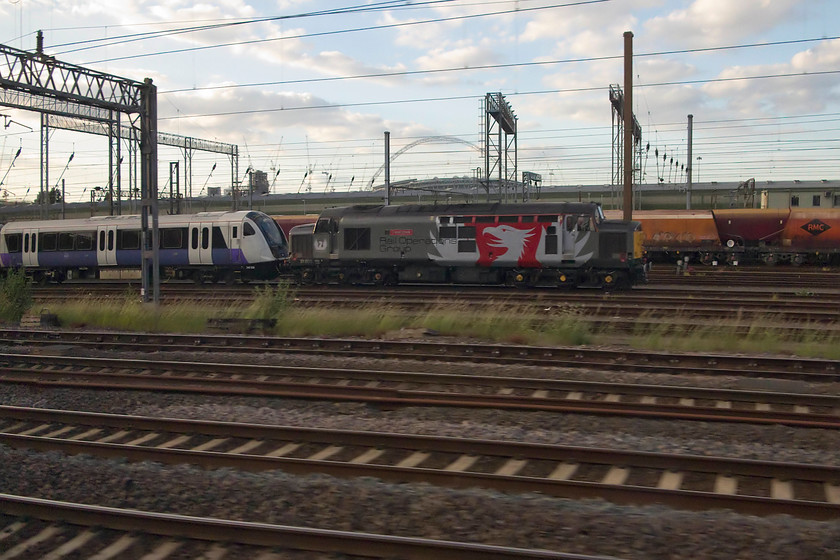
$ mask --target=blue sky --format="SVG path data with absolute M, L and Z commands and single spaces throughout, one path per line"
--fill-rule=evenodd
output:
M 392 154 L 426 137 L 451 136 L 458 140 L 420 143 L 393 161 L 391 180 L 472 175 L 484 163 L 482 154 L 468 145 L 481 143 L 481 101 L 487 92 L 502 92 L 518 117 L 519 170 L 541 173 L 546 185 L 608 184 L 611 180 L 612 130 L 608 85 L 623 84 L 623 32 L 634 32 L 634 112 L 642 128 L 645 183 L 685 181 L 688 114 L 694 114 L 694 181 L 835 179 L 840 125 L 840 10 L 840 3 L 830 0 L 606 0 L 563 2 L 547 0 L 265 1 L 226 0 L 209 3 L 128 0 L 116 5 L 105 1 L 5 0 L 0 6 L 0 44 L 34 51 L 36 30 L 44 30 L 45 51 L 63 61 L 137 80 L 152 78 L 158 87 L 159 131 L 239 145 L 241 174 L 249 165 L 270 174 L 274 192 L 359 190 L 366 187 L 384 160 L 383 133 L 390 131 Z M 9 200 L 32 199 L 39 188 L 39 115 L 0 108 L 6 126 L 0 135 L 0 176 Z M 89 200 L 89 188 L 107 184 L 107 139 L 55 129 L 50 141 L 50 183 L 65 178 L 69 201 Z M 196 152 L 192 159 L 194 195 L 211 186 L 224 188 L 230 184 L 230 163 L 224 155 Z M 160 186 L 167 185 L 170 161 L 184 161 L 177 148 L 160 147 Z M 139 33 L 162 32 L 235 22 L 242 24 L 135 40 Z

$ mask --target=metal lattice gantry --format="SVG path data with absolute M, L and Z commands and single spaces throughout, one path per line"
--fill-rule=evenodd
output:
M 498 176 L 500 200 L 505 201 L 511 187 L 516 197 L 517 169 L 517 148 L 518 144 L 517 135 L 517 119 L 510 105 L 500 92 L 486 94 L 483 102 L 484 106 L 484 154 L 485 158 L 484 179 L 484 184 L 489 200 L 490 196 L 490 182 L 494 174 Z
M 623 153 L 624 139 L 624 94 L 619 85 L 612 83 L 609 87 L 609 97 L 612 109 L 612 185 L 619 185 L 623 184 L 624 157 Z M 641 147 L 642 131 L 635 114 L 632 115 L 633 129 L 632 133 L 634 161 L 631 162 L 635 184 L 642 184 L 642 151 Z
M 38 112 L 44 115 L 57 115 L 103 122 L 114 122 L 113 112 L 126 114 L 132 127 L 139 129 L 141 159 L 142 299 L 159 303 L 160 295 L 157 190 L 157 90 L 151 79 L 138 82 L 59 61 L 43 53 L 43 38 L 39 31 L 36 52 L 27 52 L 0 44 L 0 105 Z
M 231 163 L 231 183 L 235 188 L 238 171 L 238 160 L 239 154 L 238 145 L 200 139 L 159 131 L 157 135 L 157 144 L 180 148 L 184 156 L 184 192 L 187 197 L 192 198 L 192 155 L 195 150 L 227 155 Z M 129 194 L 136 188 L 136 174 L 132 164 L 137 162 L 136 153 L 139 136 L 139 130 L 130 126 L 119 126 L 118 122 L 110 121 L 104 122 L 66 116 L 58 116 L 49 118 L 49 125 L 53 128 L 106 136 L 117 141 L 117 147 L 120 139 L 127 139 L 129 143 Z M 118 210 L 121 199 L 119 176 L 120 170 L 119 153 L 113 158 L 110 177 L 116 177 Z

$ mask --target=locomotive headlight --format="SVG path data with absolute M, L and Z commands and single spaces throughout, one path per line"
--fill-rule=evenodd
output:
M 565 274 L 561 274 L 559 278 L 560 282 L 565 283 L 567 280 L 567 278 Z

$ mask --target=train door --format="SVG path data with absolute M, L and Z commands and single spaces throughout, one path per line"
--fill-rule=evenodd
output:
M 231 260 L 237 258 L 237 255 L 241 255 L 241 245 L 243 233 L 243 223 L 232 222 L 227 224 L 227 230 L 226 234 Z
M 28 267 L 38 266 L 38 254 L 37 256 L 38 240 L 39 235 L 36 229 L 24 229 L 22 239 L 23 243 L 22 250 L 22 262 L 23 266 Z
M 338 224 L 336 220 L 332 218 L 320 218 L 316 223 L 313 235 L 314 251 L 314 257 L 317 259 L 336 258 L 337 250 L 337 242 Z
M 190 226 L 190 241 L 189 258 L 190 264 L 212 264 L 212 222 L 202 222 L 200 223 L 192 223 Z
M 117 264 L 116 253 L 116 226 L 112 225 L 102 225 L 97 227 L 97 264 L 100 266 L 113 266 Z
M 562 228 L 562 260 L 574 260 L 576 252 L 575 248 L 575 244 L 577 240 L 578 232 L 577 215 L 566 215 L 563 217 Z

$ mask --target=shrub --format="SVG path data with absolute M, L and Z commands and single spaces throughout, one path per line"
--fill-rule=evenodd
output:
M 5 276 L 0 279 L 0 319 L 12 322 L 19 322 L 25 313 L 32 307 L 33 301 L 31 283 L 22 270 L 12 270 Z

